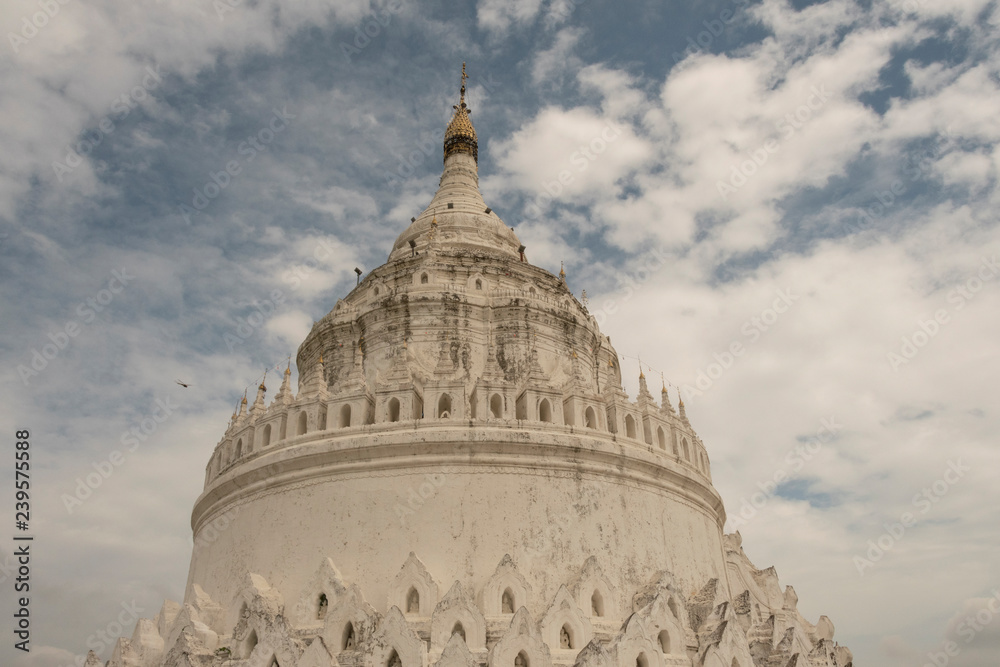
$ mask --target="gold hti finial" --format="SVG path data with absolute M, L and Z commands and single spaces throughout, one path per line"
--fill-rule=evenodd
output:
M 471 112 L 465 101 L 466 83 L 467 77 L 465 69 L 465 63 L 463 62 L 459 104 L 453 106 L 455 112 L 446 130 L 444 138 L 444 158 L 447 159 L 452 153 L 463 152 L 472 155 L 475 161 L 478 162 L 478 142 L 476 132 L 469 117 Z
M 242 398 L 241 403 L 242 405 L 246 405 L 247 403 L 247 394 L 246 389 Z
M 262 390 L 266 391 L 266 385 L 265 387 L 267 369 L 266 369 L 263 376 L 262 380 L 259 386 L 259 389 Z
M 562 260 L 561 263 L 560 270 L 559 274 L 561 281 L 565 282 L 566 274 Z

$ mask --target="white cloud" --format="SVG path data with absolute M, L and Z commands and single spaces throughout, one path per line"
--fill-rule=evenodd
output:
M 480 28 L 494 33 L 498 36 L 502 35 L 513 26 L 522 26 L 533 22 L 538 16 L 541 10 L 542 0 L 480 0 L 477 7 L 477 21 Z

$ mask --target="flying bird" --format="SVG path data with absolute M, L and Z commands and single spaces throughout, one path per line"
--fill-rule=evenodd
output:
M 184 383 L 179 380 L 176 380 L 176 384 L 177 384 L 185 388 L 187 388 L 192 385 Z

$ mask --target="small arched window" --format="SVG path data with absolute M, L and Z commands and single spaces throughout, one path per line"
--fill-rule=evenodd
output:
M 262 447 L 267 447 L 270 445 L 271 439 L 272 428 L 271 424 L 266 424 L 263 430 L 262 437 Z
M 682 443 L 683 454 L 686 461 L 691 461 L 689 445 L 687 438 L 683 438 Z
M 450 394 L 444 393 L 439 399 L 437 416 L 441 419 L 449 419 L 452 411 L 452 400 Z
M 420 610 L 420 599 L 419 592 L 414 588 L 412 586 L 407 596 L 406 609 L 407 614 L 419 614 Z
M 657 432 L 657 438 L 660 449 L 665 450 L 666 448 L 666 438 L 665 433 L 662 427 L 658 427 Z
M 350 404 L 344 404 L 340 410 L 339 421 L 339 427 L 344 428 L 351 426 L 352 408 Z
M 634 419 L 632 415 L 627 415 L 625 419 L 626 431 L 626 435 L 630 438 L 635 439 L 636 435 L 636 424 Z
M 348 622 L 346 625 L 342 634 L 341 650 L 354 650 L 356 641 L 352 622 Z
M 402 667 L 402 662 L 395 648 L 391 653 L 386 663 L 386 667 Z
M 478 290 L 482 290 L 482 280 L 478 278 L 475 282 L 475 289 Z
M 388 407 L 388 422 L 398 422 L 400 418 L 400 403 L 398 398 L 394 397 L 389 400 Z
M 328 607 L 328 599 L 325 593 L 321 593 L 318 599 L 317 614 L 317 619 L 324 620 Z
M 529 661 L 525 652 L 521 650 L 517 655 L 514 660 L 514 667 L 530 667 Z
M 502 418 L 503 414 L 503 399 L 501 395 L 497 393 L 498 394 L 493 394 L 490 400 L 490 408 L 493 418 Z
M 574 643 L 571 629 L 568 624 L 562 627 L 560 631 L 560 649 L 570 649 L 574 648 Z
M 585 425 L 587 428 L 596 429 L 598 428 L 598 423 L 596 413 L 592 407 L 587 407 L 585 414 Z
M 649 662 L 647 657 L 644 652 L 640 652 L 636 659 L 636 667 L 649 667 Z
M 593 593 L 591 600 L 592 611 L 592 615 L 596 617 L 604 617 L 604 601 L 600 591 L 596 590 Z
M 662 630 L 659 634 L 658 639 L 662 653 L 666 654 L 670 654 L 670 641 L 669 632 L 666 630 Z
M 420 283 L 423 284 L 427 284 L 429 280 L 429 278 L 427 273 L 422 273 L 420 279 Z
M 502 593 L 501 604 L 501 612 L 505 614 L 513 614 L 515 610 L 515 602 L 513 594 L 510 588 L 508 588 Z
M 539 420 L 543 422 L 553 422 L 551 405 L 548 399 L 542 399 L 539 406 Z
M 298 421 L 297 435 L 302 435 L 307 433 L 307 414 L 305 411 L 299 412 Z
M 373 291 L 374 295 L 374 296 L 378 296 L 380 292 L 380 291 L 379 287 L 376 286 Z
M 451 634 L 454 635 L 458 633 L 464 642 L 466 639 L 466 634 L 464 628 L 460 622 L 456 622 Z
M 235 458 L 239 459 L 242 455 L 243 445 L 242 437 L 237 441 L 235 453 Z
M 247 638 L 245 643 L 243 652 L 244 656 L 249 657 L 252 652 L 259 642 L 255 630 L 252 630 Z

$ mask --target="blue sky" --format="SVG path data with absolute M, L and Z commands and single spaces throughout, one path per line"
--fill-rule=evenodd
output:
M 644 3 L 496 0 L 455 4 L 416 2 L 66 2 L 42 22 L 36 1 L 14 0 L 0 8 L 6 42 L 0 57 L 0 274 L 3 434 L 32 430 L 37 617 L 30 658 L 2 649 L 3 662 L 42 667 L 66 665 L 132 600 L 151 618 L 165 597 L 181 599 L 191 547 L 189 511 L 202 485 L 205 463 L 243 389 L 293 354 L 307 331 L 354 283 L 354 266 L 369 270 L 383 263 L 393 240 L 429 202 L 440 172 L 440 142 L 466 61 L 484 197 L 527 245 L 528 260 L 556 272 L 563 261 L 574 293 L 583 291 L 631 372 L 627 389 L 634 395 L 638 365 L 684 392 L 687 409 L 713 460 L 714 479 L 750 558 L 796 588 L 805 616 L 829 615 L 859 664 L 919 665 L 950 638 L 961 637 L 957 666 L 993 665 L 1000 648 L 1000 624 L 988 624 L 965 642 L 962 622 L 1000 588 L 996 380 L 1000 290 L 997 171 L 1000 164 L 1000 12 L 996 2 L 973 0 Z M 62 498 L 143 423 L 154 427 L 81 505 L 67 508 Z M 857 561 L 907 511 L 917 519 L 870 568 Z

